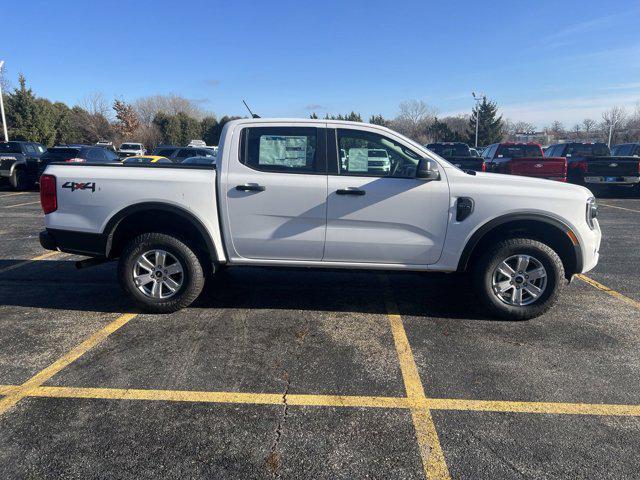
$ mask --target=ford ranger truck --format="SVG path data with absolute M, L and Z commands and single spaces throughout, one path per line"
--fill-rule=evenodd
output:
M 562 157 L 545 157 L 540 144 L 530 143 L 499 143 L 488 146 L 483 153 L 486 164 L 486 171 L 514 175 L 520 175 L 559 181 L 567 182 L 567 160 Z
M 485 171 L 485 165 L 483 157 L 473 155 L 468 145 L 461 142 L 438 142 L 426 145 L 425 147 L 435 153 L 462 170 Z
M 134 165 L 50 164 L 41 178 L 41 197 L 46 229 L 39 236 L 44 248 L 94 257 L 86 263 L 118 260 L 118 279 L 125 292 L 146 312 L 171 312 L 188 306 L 200 295 L 206 275 L 213 275 L 220 266 L 306 267 L 463 273 L 470 273 L 475 294 L 465 291 L 466 282 L 460 281 L 460 295 L 473 295 L 492 315 L 512 319 L 527 319 L 542 314 L 554 304 L 569 278 L 593 268 L 598 260 L 601 235 L 594 196 L 584 187 L 532 178 L 463 171 L 421 145 L 385 127 L 354 122 L 307 119 L 258 119 L 240 119 L 227 123 L 222 131 L 216 165 Z M 341 153 L 352 149 L 386 150 L 390 164 L 389 171 L 363 169 L 359 163 L 341 162 Z
M 566 158 L 568 163 L 568 181 L 579 185 L 583 185 L 595 190 L 601 190 L 607 188 L 639 188 L 640 180 L 640 159 L 636 157 L 612 156 L 606 144 L 602 143 L 573 143 L 559 144 L 550 146 L 545 153 L 546 156 L 561 156 Z

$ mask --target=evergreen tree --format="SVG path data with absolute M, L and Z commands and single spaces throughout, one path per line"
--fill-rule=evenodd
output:
M 380 114 L 376 115 L 372 115 L 369 119 L 369 123 L 384 126 L 388 126 L 388 123 L 386 119 Z
M 468 141 L 469 145 L 475 145 L 476 120 L 479 113 L 478 134 L 478 145 L 481 146 L 498 142 L 502 139 L 503 127 L 502 115 L 498 116 L 498 108 L 496 103 L 492 101 L 488 101 L 485 96 L 482 102 L 473 109 L 471 117 L 469 121 L 469 126 L 467 131 Z
M 218 124 L 217 119 L 213 116 L 209 116 L 204 118 L 201 122 L 202 136 L 203 141 L 208 145 L 217 145 L 216 140 L 216 135 Z
M 39 105 L 35 96 L 31 88 L 26 88 L 26 81 L 24 76 L 20 73 L 19 78 L 19 87 L 15 88 L 13 93 L 8 96 L 6 108 L 7 124 L 11 138 L 19 140 L 41 141 L 37 127 L 38 117 L 43 107 Z
M 311 119 L 318 119 L 318 117 L 316 113 L 314 112 L 312 112 L 309 117 Z

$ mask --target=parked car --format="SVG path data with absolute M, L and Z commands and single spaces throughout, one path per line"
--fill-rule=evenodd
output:
M 145 311 L 170 312 L 188 306 L 201 294 L 206 274 L 214 274 L 218 266 L 324 267 L 364 269 L 471 272 L 476 297 L 496 315 L 516 320 L 538 316 L 553 305 L 567 279 L 596 267 L 601 237 L 594 197 L 585 187 L 531 178 L 464 172 L 408 138 L 379 125 L 329 120 L 282 120 L 258 118 L 229 121 L 223 128 L 216 170 L 211 166 L 156 168 L 144 165 L 137 170 L 90 165 L 50 165 L 42 178 L 41 194 L 46 230 L 39 235 L 42 247 L 97 257 L 89 263 L 119 259 L 118 276 L 122 287 Z M 339 149 L 362 148 L 385 149 L 392 165 L 388 172 L 353 172 L 341 166 Z M 466 286 L 463 280 L 458 293 L 462 295 Z
M 98 163 L 120 163 L 121 158 L 115 153 L 102 147 L 90 146 L 69 147 L 67 146 L 58 146 L 47 149 L 48 150 L 40 157 L 38 179 L 50 163 L 57 162 L 62 162 L 72 164 L 76 164 L 89 163 L 93 164 Z
M 640 157 L 640 143 L 628 143 L 624 144 L 615 145 L 611 150 L 611 156 L 625 156 Z
M 111 141 L 98 141 L 95 145 L 95 146 L 102 147 L 111 151 L 115 153 L 117 153 L 117 151 L 115 147 Z
M 122 160 L 122 163 L 126 165 L 141 164 L 168 164 L 175 163 L 165 157 L 149 155 L 143 156 L 134 156 L 128 157 Z
M 626 156 L 611 156 L 609 148 L 603 143 L 586 143 L 572 142 L 570 143 L 551 145 L 545 153 L 546 157 L 566 157 L 568 164 L 568 181 L 580 185 L 585 185 L 592 189 L 628 187 L 637 187 L 640 182 L 640 159 Z
M 471 149 L 467 144 L 460 142 L 439 142 L 426 145 L 427 148 L 450 162 L 455 166 L 463 170 L 485 171 L 484 161 L 481 157 L 472 155 Z
M 211 156 L 206 157 L 200 156 L 196 156 L 194 157 L 190 157 L 185 159 L 180 163 L 187 165 L 214 165 L 215 167 L 216 162 L 216 158 Z
M 11 141 L 9 142 L 0 142 L 0 178 L 7 178 L 12 188 L 18 190 L 25 190 L 33 187 L 37 180 L 38 164 L 40 157 L 46 149 L 40 144 L 35 142 L 21 141 Z
M 196 156 L 215 157 L 215 151 L 211 148 L 178 147 L 159 147 L 154 150 L 153 155 L 163 156 L 170 159 L 175 162 L 178 163 L 187 158 Z
M 146 154 L 146 149 L 143 144 L 139 143 L 130 142 L 126 142 L 121 144 L 118 150 L 118 155 L 123 158 L 130 156 L 142 156 Z
M 567 162 L 565 158 L 559 157 L 544 156 L 540 145 L 533 143 L 497 143 L 488 146 L 484 151 L 484 158 L 487 172 L 527 176 L 565 182 L 567 181 Z

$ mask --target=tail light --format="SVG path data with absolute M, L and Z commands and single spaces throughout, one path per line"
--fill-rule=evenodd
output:
M 587 170 L 587 162 L 581 161 L 573 163 L 573 168 L 581 170 L 584 172 L 588 171 Z
M 40 178 L 40 193 L 41 205 L 45 215 L 54 212 L 57 208 L 56 178 L 54 175 L 43 174 Z
M 65 162 L 68 163 L 85 163 L 86 161 L 85 159 L 76 157 L 76 158 L 67 159 Z
M 484 162 L 482 162 L 481 169 L 482 172 L 486 172 L 486 163 Z

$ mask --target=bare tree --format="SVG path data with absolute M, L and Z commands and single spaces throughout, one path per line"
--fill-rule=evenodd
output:
M 582 125 L 584 130 L 587 137 L 589 137 L 592 132 L 596 126 L 597 122 L 595 120 L 586 118 L 588 119 L 583 119 Z
M 173 94 L 168 95 L 155 95 L 139 98 L 131 104 L 142 124 L 149 126 L 153 123 L 153 120 L 158 113 L 164 113 L 170 115 L 175 115 L 179 113 L 183 113 L 198 120 L 202 120 L 206 116 L 214 116 L 203 109 L 195 101 Z
M 603 132 L 607 137 L 608 141 L 608 144 L 615 143 L 615 139 L 623 128 L 623 124 L 627 116 L 624 107 L 618 106 L 614 106 L 602 114 L 602 120 L 601 124 Z
M 577 140 L 580 138 L 581 130 L 581 125 L 578 123 L 576 123 L 572 128 L 572 132 L 575 140 Z
M 566 132 L 564 126 L 561 122 L 557 121 L 553 121 L 550 126 L 545 129 L 546 133 L 551 136 L 554 140 L 558 140 L 565 136 Z
M 91 115 L 100 115 L 106 118 L 110 118 L 111 112 L 111 108 L 110 104 L 106 99 L 102 93 L 98 92 L 94 92 L 85 96 L 78 102 L 79 106 L 85 110 Z
M 427 143 L 430 139 L 428 132 L 429 126 L 433 124 L 438 110 L 430 106 L 423 101 L 416 99 L 402 102 L 399 106 L 399 112 L 395 119 L 390 123 L 392 128 L 420 143 Z

